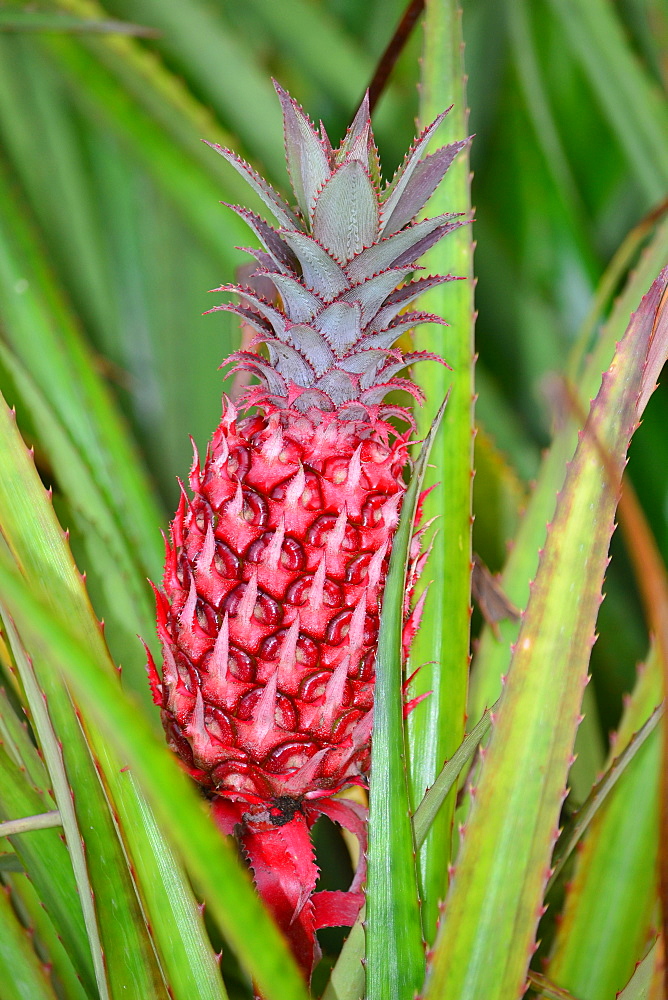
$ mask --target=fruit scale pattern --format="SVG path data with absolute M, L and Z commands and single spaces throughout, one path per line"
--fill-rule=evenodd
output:
M 257 261 L 256 282 L 219 288 L 237 297 L 215 308 L 234 312 L 254 330 L 265 352 L 237 351 L 229 360 L 259 380 L 244 392 L 239 408 L 229 400 L 202 462 L 196 454 L 189 478 L 192 499 L 184 488 L 168 541 L 162 589 L 156 589 L 158 632 L 164 658 L 160 675 L 149 656 L 149 678 L 170 746 L 211 799 L 214 818 L 225 833 L 234 834 L 250 864 L 258 891 L 282 928 L 307 979 L 320 954 L 315 933 L 319 927 L 352 924 L 363 901 L 364 856 L 349 892 L 315 892 L 318 873 L 310 837 L 311 825 L 323 814 L 365 840 L 365 810 L 349 800 L 332 797 L 346 786 L 367 783 L 373 715 L 374 663 L 383 588 L 403 494 L 413 422 L 409 410 L 384 400 L 390 391 L 402 388 L 420 400 L 418 387 L 399 374 L 415 361 L 440 358 L 425 352 L 402 352 L 394 343 L 418 323 L 443 323 L 441 317 L 407 308 L 420 294 L 451 276 L 412 277 L 421 254 L 463 221 L 455 214 L 414 221 L 465 141 L 423 155 L 444 114 L 423 131 L 390 184 L 383 187 L 366 97 L 338 150 L 333 150 L 323 126 L 318 133 L 297 103 L 276 84 L 283 112 L 287 165 L 298 207 L 294 211 L 251 167 L 229 150 L 214 146 L 246 180 L 278 222 L 276 229 L 248 209 L 229 206 L 247 222 L 263 249 L 248 249 Z M 405 646 L 418 626 L 422 605 L 406 603 Z M 266 298 L 256 289 L 270 281 L 276 294 Z M 414 579 L 424 561 L 414 543 Z M 403 420 L 408 429 L 399 432 L 389 418 Z

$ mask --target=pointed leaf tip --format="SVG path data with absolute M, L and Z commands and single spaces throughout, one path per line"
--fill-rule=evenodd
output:
M 329 176 L 330 172 L 329 160 L 325 144 L 314 128 L 308 117 L 298 103 L 274 80 L 274 85 L 283 111 L 284 136 L 287 167 L 291 183 L 304 220 L 309 220 L 315 197 Z

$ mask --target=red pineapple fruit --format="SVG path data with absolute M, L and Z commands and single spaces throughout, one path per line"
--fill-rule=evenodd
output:
M 450 276 L 411 277 L 421 254 L 462 222 L 452 214 L 414 222 L 464 141 L 422 155 L 444 116 L 439 116 L 417 139 L 391 183 L 383 187 L 366 98 L 338 150 L 333 150 L 323 126 L 319 135 L 300 107 L 277 85 L 283 112 L 288 169 L 297 204 L 294 212 L 252 168 L 227 149 L 213 146 L 247 180 L 279 224 L 275 228 L 247 209 L 232 206 L 253 231 L 264 249 L 247 251 L 258 261 L 255 274 L 272 283 L 276 293 L 270 302 L 251 287 L 222 286 L 241 301 L 215 307 L 236 313 L 256 331 L 266 354 L 240 350 L 229 359 L 260 381 L 245 392 L 239 410 L 228 400 L 202 465 L 196 456 L 190 475 L 191 500 L 184 493 L 170 529 L 162 591 L 156 591 L 158 630 L 163 652 L 162 676 L 149 664 L 152 687 L 170 746 L 213 800 L 213 813 L 223 831 L 236 834 L 253 870 L 256 886 L 282 928 L 307 978 L 319 953 L 315 933 L 318 927 L 352 923 L 362 902 L 360 869 L 349 893 L 314 892 L 317 876 L 309 830 L 321 813 L 364 838 L 364 811 L 333 795 L 349 784 L 365 784 L 369 765 L 376 647 L 380 606 L 392 539 L 405 487 L 403 476 L 412 421 L 408 409 L 383 402 L 390 390 L 403 389 L 420 399 L 416 386 L 398 374 L 411 363 L 434 355 L 403 352 L 394 345 L 399 335 L 420 323 L 443 323 L 438 316 L 406 309 L 422 292 Z M 387 419 L 392 415 L 409 423 L 402 434 Z

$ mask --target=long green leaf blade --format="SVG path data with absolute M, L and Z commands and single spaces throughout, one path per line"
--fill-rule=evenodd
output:
M 668 108 L 664 99 L 624 37 L 623 29 L 613 7 L 603 0 L 551 0 L 551 4 L 563 24 L 572 47 L 579 59 L 639 180 L 652 204 L 660 201 L 665 195 L 668 178 Z
M 623 987 L 640 956 L 652 926 L 657 893 L 656 870 L 659 831 L 658 818 L 659 772 L 661 746 L 660 735 L 656 730 L 638 752 L 596 815 L 584 838 L 567 891 L 566 902 L 546 971 L 549 978 L 588 1000 L 606 1000 Z M 659 657 L 654 649 L 638 678 L 635 688 L 627 704 L 614 748 L 616 754 L 632 745 L 632 737 L 662 698 L 662 681 Z
M 0 981 L 3 985 L 2 989 L 3 1000 L 57 1000 L 57 997 L 29 936 L 21 925 L 16 914 L 13 910 L 7 893 L 0 890 Z
M 432 691 L 408 718 L 411 799 L 415 809 L 430 785 L 464 738 L 469 659 L 473 418 L 473 248 L 470 225 L 457 230 L 426 255 L 424 263 L 431 273 L 450 273 L 468 279 L 439 286 L 421 300 L 421 307 L 445 317 L 451 326 L 415 330 L 415 348 L 435 352 L 452 366 L 452 372 L 431 363 L 417 366 L 415 376 L 429 403 L 418 412 L 418 430 L 425 436 L 438 401 L 449 393 L 448 407 L 432 452 L 433 469 L 427 473 L 426 485 L 441 484 L 425 499 L 424 518 L 439 517 L 432 555 L 423 576 L 430 586 L 423 623 L 411 649 L 411 664 L 421 668 L 411 688 L 411 696 Z M 424 126 L 452 102 L 454 106 L 437 136 L 439 144 L 466 138 L 468 121 L 462 52 L 461 13 L 455 1 L 428 0 L 425 16 L 420 118 Z M 434 938 L 440 902 L 445 896 L 451 852 L 454 799 L 453 794 L 442 808 L 419 855 L 419 865 L 424 931 L 428 942 Z M 461 152 L 428 205 L 428 213 L 470 211 L 470 176 L 467 150 Z
M 555 495 L 563 483 L 565 466 L 575 449 L 579 428 L 578 418 L 571 413 L 557 433 L 542 464 L 538 478 L 500 579 L 502 590 L 518 608 L 525 608 L 529 597 L 529 582 L 535 577 L 539 551 L 544 544 L 546 525 L 553 514 Z M 597 390 L 601 372 L 610 364 L 616 344 L 623 335 L 635 304 L 668 258 L 668 223 L 664 222 L 659 228 L 625 288 L 586 362 L 572 373 L 580 405 L 586 407 Z M 519 625 L 509 621 L 499 622 L 500 642 L 488 628 L 484 631 L 476 654 L 469 699 L 469 713 L 476 719 L 500 696 L 501 677 L 507 673 L 511 655 L 511 645 L 517 641 Z M 578 343 L 573 350 L 577 359 L 586 355 L 586 349 Z
M 649 1000 L 653 997 L 658 995 L 658 983 L 663 973 L 659 942 L 655 941 L 647 954 L 637 966 L 631 978 L 624 988 L 617 996 L 616 1000 Z
M 65 948 L 56 927 L 46 912 L 40 898 L 26 873 L 20 872 L 13 874 L 6 874 L 5 880 L 11 890 L 13 899 L 18 909 L 34 937 L 39 940 L 47 956 L 55 980 L 58 981 L 61 1000 L 97 1000 L 99 995 L 96 990 L 91 994 L 84 989 L 71 955 Z
M 372 1000 L 409 1000 L 421 986 L 424 976 L 424 952 L 415 861 L 415 845 L 410 813 L 405 754 L 402 694 L 402 635 L 407 565 L 411 535 L 428 456 L 443 413 L 443 406 L 427 439 L 404 498 L 386 581 L 377 654 L 369 809 L 366 947 L 367 999 Z
M 39 894 L 46 912 L 55 926 L 89 995 L 94 998 L 97 994 L 93 965 L 80 903 L 67 849 L 58 829 L 12 835 L 6 833 L 23 867 Z M 0 747 L 0 817 L 4 820 L 52 808 L 54 799 L 46 791 L 32 787 L 21 769 L 9 759 L 4 750 Z
M 655 282 L 635 314 L 603 382 L 560 493 L 494 725 L 442 921 L 426 993 L 428 1000 L 446 996 L 451 1000 L 482 996 L 489 1000 L 507 1000 L 523 993 L 576 732 L 616 505 L 617 482 L 613 483 L 598 450 L 601 444 L 609 451 L 620 479 L 628 444 L 641 412 L 639 404 L 655 381 L 668 350 L 668 310 L 661 304 L 668 282 L 668 269 Z

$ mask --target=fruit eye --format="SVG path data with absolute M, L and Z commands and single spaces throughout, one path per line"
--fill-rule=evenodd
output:
M 286 596 L 286 601 L 294 605 L 303 606 L 309 598 L 314 578 L 313 574 L 307 574 L 300 579 L 294 582 L 288 589 Z M 325 579 L 323 589 L 323 603 L 330 607 L 335 607 L 341 604 L 343 597 L 342 590 L 335 582 Z
M 249 469 L 251 460 L 249 449 L 241 447 L 232 451 L 227 461 L 227 470 L 230 477 L 234 477 L 242 481 Z
M 302 569 L 305 564 L 305 557 L 302 548 L 298 540 L 287 535 L 283 541 L 280 558 L 281 565 L 284 569 L 296 571 Z M 250 545 L 246 559 L 250 562 L 257 564 L 263 562 L 263 554 L 271 542 L 275 533 L 271 531 L 266 533 Z
M 281 563 L 285 569 L 294 570 L 299 570 L 304 566 L 305 562 L 304 554 L 300 543 L 295 539 L 288 536 L 284 540 L 281 553 Z
M 346 566 L 345 573 L 345 583 L 360 584 L 367 577 L 368 567 L 371 557 L 371 553 L 362 553 L 349 561 Z
M 362 524 L 366 527 L 373 527 L 379 524 L 382 518 L 382 507 L 388 498 L 382 494 L 375 494 L 368 498 L 365 502 L 362 508 L 361 515 Z
M 238 577 L 240 562 L 239 557 L 224 543 L 218 541 L 214 554 L 214 563 L 216 571 L 222 576 L 227 579 Z
M 254 526 L 263 527 L 268 523 L 268 506 L 266 501 L 261 495 L 250 490 L 244 490 L 243 497 L 243 504 L 241 516 L 245 521 Z
M 307 541 L 309 545 L 316 547 L 324 547 L 327 543 L 329 535 L 334 528 L 336 524 L 337 519 L 335 515 L 325 514 L 316 519 L 310 527 L 307 534 Z M 341 545 L 342 549 L 348 551 L 357 551 L 359 548 L 360 540 L 358 531 L 351 524 L 346 524 L 344 535 Z

